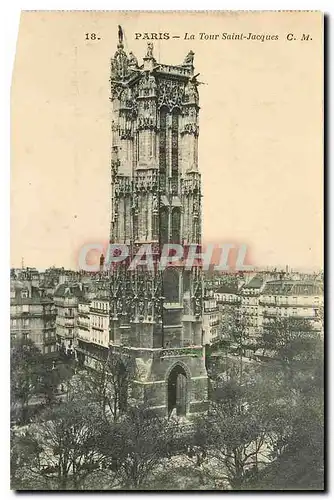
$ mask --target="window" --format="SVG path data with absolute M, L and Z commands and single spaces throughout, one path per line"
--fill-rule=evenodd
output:
M 180 234 L 181 216 L 181 212 L 179 208 L 174 208 L 172 212 L 172 243 L 180 244 Z
M 165 296 L 166 302 L 179 302 L 179 275 L 176 270 L 171 268 L 167 268 L 164 272 L 163 279 L 163 295 Z
M 164 192 L 166 188 L 166 181 L 167 153 L 167 116 L 168 110 L 165 106 L 160 109 L 160 126 L 159 157 L 159 181 L 162 192 Z
M 187 270 L 183 272 L 183 291 L 186 292 L 190 291 L 190 276 L 191 272 Z
M 178 194 L 178 133 L 179 119 L 178 110 L 174 109 L 172 115 L 172 144 L 171 148 L 172 172 L 172 184 L 171 186 L 172 190 L 172 194 Z
M 168 222 L 169 217 L 168 208 L 166 207 L 162 207 L 160 213 L 160 244 L 163 244 L 168 243 L 169 235 L 169 220 Z

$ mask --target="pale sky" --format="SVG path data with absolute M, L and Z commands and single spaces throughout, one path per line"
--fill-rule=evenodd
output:
M 304 268 L 322 267 L 323 261 L 323 55 L 322 14 L 313 12 L 231 13 L 179 13 L 30 12 L 22 14 L 12 85 L 11 266 L 19 267 L 23 256 L 25 265 L 43 268 L 52 265 L 77 268 L 79 248 L 89 242 L 105 243 L 109 238 L 110 196 L 110 138 L 111 104 L 109 100 L 109 61 L 116 49 L 118 23 L 125 30 L 127 51 L 133 51 L 140 62 L 145 54 L 147 41 L 135 39 L 135 32 L 168 32 L 182 38 L 153 42 L 155 59 L 165 64 L 180 64 L 191 48 L 195 53 L 195 73 L 200 73 L 200 107 L 199 165 L 203 183 L 203 238 L 204 242 L 245 244 L 249 246 L 251 263 L 259 267 L 288 265 Z M 278 35 L 279 41 L 199 40 L 199 32 L 210 33 L 254 33 Z M 101 39 L 87 42 L 84 35 L 88 32 L 98 34 Z M 310 33 L 312 40 L 300 41 L 301 33 Z M 186 32 L 195 34 L 196 40 L 183 40 Z M 289 42 L 286 38 L 287 33 L 294 33 L 297 40 Z

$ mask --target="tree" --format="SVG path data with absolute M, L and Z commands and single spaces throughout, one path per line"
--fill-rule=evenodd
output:
M 173 421 L 169 421 L 165 418 L 158 415 L 154 411 L 142 406 L 129 408 L 126 414 L 116 423 L 105 426 L 99 442 L 101 443 L 100 450 L 104 456 L 107 463 L 112 464 L 113 468 L 117 469 L 122 479 L 123 484 L 122 489 L 142 489 L 148 480 L 155 473 L 166 457 L 170 457 L 171 451 L 175 442 L 176 427 Z
M 107 419 L 110 413 L 114 421 L 118 420 L 120 416 L 127 408 L 129 385 L 129 381 L 132 368 L 131 360 L 109 350 L 108 355 L 106 360 L 96 360 L 94 369 L 86 369 L 82 371 L 75 381 L 75 386 L 73 390 L 80 390 L 81 394 L 89 400 L 97 401 L 104 416 Z
M 62 381 L 61 372 L 58 367 L 53 366 L 48 359 L 43 359 L 41 366 L 41 378 L 39 386 L 39 393 L 44 395 L 46 404 L 49 405 L 55 402 L 58 391 L 58 387 Z
M 256 478 L 248 478 L 244 484 L 245 489 L 323 489 L 324 447 L 323 382 L 323 340 L 313 330 L 308 322 L 289 317 L 288 321 L 275 321 L 264 334 L 265 346 L 271 354 L 267 361 L 259 366 L 259 377 L 262 381 L 262 387 L 259 391 L 268 401 L 263 413 L 270 423 L 271 430 L 266 439 L 270 446 L 270 460 L 265 467 L 258 471 Z
M 272 373 L 261 365 L 257 365 L 252 377 L 240 384 L 239 377 L 225 381 L 217 386 L 207 414 L 198 417 L 194 436 L 195 452 L 194 458 L 201 458 L 200 469 L 207 485 L 216 484 L 215 488 L 223 489 L 230 488 L 239 490 L 252 489 L 254 485 L 259 485 L 262 472 L 286 453 L 292 438 L 297 420 L 298 410 L 298 404 L 295 393 L 286 390 L 281 377 L 276 377 L 276 372 Z
M 278 447 L 274 449 L 273 458 L 269 464 L 259 472 L 256 478 L 249 478 L 244 485 L 244 489 L 284 490 L 288 489 L 301 490 L 322 490 L 324 486 L 324 439 L 323 404 L 321 396 L 318 400 L 302 398 L 289 408 L 283 408 L 281 430 L 283 426 L 283 419 L 286 427 Z
M 262 337 L 259 341 L 259 347 L 263 348 L 263 353 L 271 356 L 275 360 L 280 363 L 285 375 L 287 384 L 292 384 L 294 376 L 310 363 L 312 364 L 315 356 L 319 356 L 319 348 L 322 349 L 321 342 L 318 333 L 314 330 L 310 321 L 299 318 L 290 317 L 286 318 L 276 318 L 263 329 Z
M 292 360 L 301 356 L 310 351 L 310 345 L 318 336 L 314 330 L 311 323 L 308 320 L 296 317 L 289 317 L 285 318 L 277 317 L 263 328 L 263 332 L 261 340 L 261 347 L 266 351 L 268 351 L 273 354 L 279 359 L 283 361 L 291 362 Z
M 233 305 L 225 305 L 222 317 L 222 321 L 220 327 L 222 335 L 230 339 L 231 343 L 229 351 L 238 355 L 239 359 L 239 365 L 240 379 L 242 379 L 243 373 L 243 357 L 245 354 L 245 347 L 247 346 L 248 340 L 247 322 L 245 314 L 239 310 L 240 309 Z
M 215 468 L 211 467 L 211 473 L 223 484 L 227 482 L 232 489 L 241 489 L 246 478 L 251 473 L 257 471 L 259 466 L 269 459 L 266 444 L 266 438 L 270 431 L 269 421 L 263 415 L 263 406 L 259 398 L 254 396 L 258 390 L 254 387 L 250 388 L 241 386 L 236 382 L 232 385 L 231 381 L 222 387 L 222 399 L 218 398 L 212 403 L 206 416 L 199 421 L 199 426 L 202 444 L 207 450 L 207 455 L 210 461 L 217 464 Z
M 274 437 L 277 445 L 272 448 L 272 463 L 261 471 L 255 483 L 246 484 L 248 488 L 265 489 L 301 489 L 305 490 L 323 489 L 324 483 L 324 429 L 323 374 L 323 340 L 314 332 L 310 330 L 308 335 L 304 337 L 307 325 L 300 330 L 292 329 L 291 334 L 286 335 L 286 345 L 281 339 L 275 353 L 282 355 L 278 362 L 270 361 L 263 366 L 264 381 L 269 381 L 270 371 L 272 377 L 275 372 L 279 395 L 276 399 L 278 403 L 275 414 L 270 416 L 275 432 Z M 276 396 L 273 392 L 272 399 Z M 276 430 L 274 424 L 278 425 Z
M 244 374 L 245 362 L 244 358 L 246 349 L 249 345 L 246 316 L 234 305 L 225 305 L 222 313 L 222 317 L 220 325 L 220 340 L 216 342 L 211 346 L 207 347 L 206 352 L 207 356 L 206 363 L 209 377 L 215 382 L 221 375 L 223 371 L 225 376 L 229 376 L 227 372 L 238 372 L 239 379 L 241 384 Z M 232 358 L 238 359 L 238 368 Z
M 101 415 L 94 405 L 88 405 L 79 401 L 72 401 L 53 408 L 46 413 L 42 422 L 33 426 L 22 435 L 17 436 L 12 446 L 16 451 L 16 464 L 20 464 L 20 470 L 32 489 L 66 490 L 71 489 L 77 490 L 82 488 L 87 477 L 99 469 L 103 457 L 97 448 L 96 443 L 98 436 L 98 428 L 97 423 L 101 421 Z M 12 472 L 14 483 L 17 476 L 17 465 Z
M 39 451 L 39 447 L 36 441 L 31 440 L 30 435 L 27 435 L 27 431 L 25 427 L 22 431 L 12 428 L 10 438 L 10 465 L 11 487 L 12 490 L 28 490 L 38 488 L 39 483 L 36 484 L 35 478 L 33 476 L 29 471 L 36 459 L 36 457 Z
M 43 363 L 43 359 L 42 355 L 34 343 L 29 339 L 22 337 L 12 343 L 11 350 L 10 368 L 11 370 L 11 409 L 14 419 L 17 411 L 19 411 L 19 418 L 23 423 L 27 420 L 28 406 L 33 396 L 38 393 L 42 374 L 41 368 Z

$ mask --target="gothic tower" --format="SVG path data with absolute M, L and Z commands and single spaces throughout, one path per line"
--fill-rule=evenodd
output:
M 112 264 L 110 282 L 110 349 L 132 361 L 130 396 L 166 413 L 188 414 L 201 411 L 207 400 L 207 378 L 202 340 L 202 302 L 203 290 L 200 260 L 187 267 L 185 258 L 191 249 L 200 249 L 201 237 L 201 181 L 198 166 L 198 122 L 199 104 L 198 87 L 193 64 L 194 55 L 191 51 L 180 65 L 160 64 L 154 57 L 152 43 L 148 43 L 147 51 L 141 66 L 131 51 L 128 56 L 124 50 L 122 30 L 119 26 L 119 39 L 115 56 L 111 61 L 112 141 L 111 157 L 112 209 L 110 236 L 110 243 L 126 245 L 129 251 L 128 259 Z M 164 270 L 159 265 L 162 248 L 166 243 L 181 244 L 185 255 Z M 135 256 L 143 247 L 147 253 L 151 252 L 151 265 L 129 266 Z

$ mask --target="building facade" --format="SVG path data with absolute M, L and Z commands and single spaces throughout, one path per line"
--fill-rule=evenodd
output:
M 43 290 L 28 283 L 17 281 L 13 281 L 11 285 L 10 310 L 10 326 L 11 340 L 16 340 L 22 338 L 31 339 L 43 354 L 52 355 L 56 350 L 55 323 L 56 315 L 53 300 L 46 296 Z
M 240 316 L 243 320 L 245 325 L 245 334 L 251 341 L 256 339 L 260 333 L 260 327 L 259 300 L 264 283 L 263 277 L 259 275 L 255 275 L 250 281 L 243 285 L 240 290 L 240 295 L 241 299 L 240 306 Z
M 220 318 L 219 307 L 215 298 L 211 297 L 205 297 L 203 303 L 203 344 L 205 345 L 210 344 L 215 341 L 219 339 L 219 330 Z
M 57 314 L 56 321 L 56 329 L 57 349 L 68 354 L 72 354 L 74 355 L 77 336 L 77 328 L 78 306 L 79 300 L 85 296 L 85 291 L 83 286 L 80 282 L 75 284 L 62 284 L 58 285 L 54 293 L 54 302 Z
M 95 363 L 107 357 L 109 346 L 109 309 L 110 305 L 109 298 L 104 295 L 98 295 L 93 299 L 80 299 L 78 305 L 77 334 L 77 355 L 79 363 L 94 369 Z
M 277 318 L 284 318 L 293 317 L 308 320 L 316 331 L 323 333 L 322 312 L 324 306 L 322 285 L 320 282 L 305 280 L 290 280 L 286 279 L 282 280 L 267 281 L 259 298 L 259 323 L 262 330 Z

